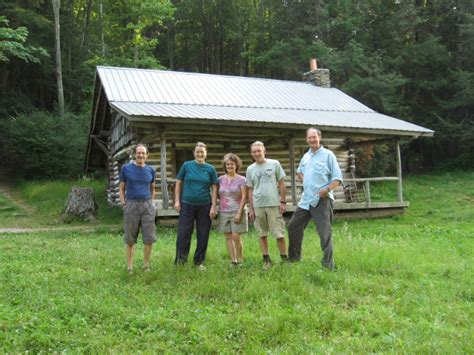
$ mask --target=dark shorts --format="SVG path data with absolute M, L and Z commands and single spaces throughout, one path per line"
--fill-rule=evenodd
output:
M 135 244 L 137 241 L 139 231 L 141 227 L 143 242 L 145 244 L 151 244 L 156 242 L 156 228 L 155 223 L 156 209 L 151 199 L 147 200 L 127 200 L 124 206 L 124 238 L 125 244 Z

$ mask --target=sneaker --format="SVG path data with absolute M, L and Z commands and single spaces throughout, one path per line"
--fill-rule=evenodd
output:
M 206 271 L 207 269 L 207 267 L 205 265 L 201 264 L 197 266 L 197 269 L 200 271 Z
M 127 271 L 128 275 L 132 275 L 133 273 L 133 268 L 128 268 Z
M 143 271 L 146 272 L 150 272 L 151 271 L 151 267 L 149 265 L 147 266 L 143 266 Z

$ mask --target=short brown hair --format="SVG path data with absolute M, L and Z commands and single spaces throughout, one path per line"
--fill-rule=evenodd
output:
M 225 155 L 222 161 L 224 172 L 228 172 L 226 170 L 226 166 L 225 166 L 227 161 L 232 161 L 236 166 L 236 171 L 237 173 L 242 166 L 242 162 L 238 155 L 237 155 L 233 153 L 229 153 Z

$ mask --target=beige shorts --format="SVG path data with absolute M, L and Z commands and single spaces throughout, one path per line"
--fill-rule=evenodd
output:
M 279 206 L 274 207 L 258 207 L 254 208 L 256 217 L 254 225 L 260 237 L 268 236 L 270 232 L 275 239 L 279 239 L 284 237 L 285 233 L 285 222 L 283 217 L 279 210 Z
M 221 233 L 239 233 L 239 234 L 248 232 L 248 216 L 246 211 L 243 211 L 241 218 L 240 223 L 235 223 L 234 220 L 236 213 L 230 212 L 232 213 L 219 213 L 219 224 L 218 231 Z

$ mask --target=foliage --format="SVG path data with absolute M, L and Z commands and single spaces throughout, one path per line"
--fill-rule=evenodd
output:
M 190 265 L 178 268 L 173 265 L 176 230 L 159 228 L 159 238 L 152 255 L 152 272 L 141 273 L 142 243 L 138 243 L 136 255 L 137 272 L 129 277 L 126 273 L 122 234 L 105 230 L 93 233 L 51 232 L 0 236 L 1 259 L 0 266 L 0 352 L 82 352 L 273 353 L 331 353 L 364 352 L 473 353 L 474 347 L 472 332 L 473 224 L 474 174 L 470 173 L 411 176 L 406 179 L 405 194 L 412 204 L 405 215 L 379 220 L 338 221 L 333 229 L 337 271 L 332 273 L 320 271 L 320 246 L 312 225 L 306 229 L 303 262 L 289 265 L 276 263 L 272 270 L 262 271 L 257 235 L 252 231 L 244 237 L 245 261 L 242 268 L 236 269 L 230 266 L 223 236 L 213 232 L 210 240 L 206 272 L 200 272 Z M 275 260 L 277 256 L 276 245 L 270 243 L 270 251 Z
M 264 0 L 203 1 L 185 0 L 176 1 L 160 0 L 133 1 L 91 0 L 70 0 L 61 5 L 61 19 L 64 89 L 67 106 L 74 112 L 84 112 L 84 107 L 90 103 L 96 65 L 116 65 L 149 68 L 167 68 L 175 70 L 300 80 L 302 73 L 308 70 L 308 58 L 316 56 L 320 67 L 331 68 L 331 83 L 376 110 L 436 130 L 435 138 L 416 140 L 404 148 L 404 157 L 410 157 L 406 169 L 423 169 L 473 166 L 474 134 L 472 125 L 474 108 L 474 2 L 468 0 L 446 1 L 392 1 Z M 34 108 L 53 111 L 56 103 L 53 57 L 43 57 L 41 65 L 24 61 L 14 56 L 0 66 L 0 121 Z M 51 6 L 48 1 L 26 1 L 6 0 L 0 4 L 0 11 L 18 34 L 28 31 L 28 44 L 16 42 L 53 53 L 53 26 Z M 3 25 L 0 34 L 8 28 Z
M 17 171 L 22 171 L 25 177 L 54 178 L 60 178 L 76 176 L 83 171 L 83 160 L 87 134 L 87 118 L 70 113 L 66 114 L 63 119 L 46 112 L 35 111 L 30 114 L 24 114 L 0 122 L 0 126 L 2 133 L 2 149 L 6 151 L 9 159 L 14 160 Z
M 0 16 L 0 39 L 0 62 L 8 62 L 10 57 L 15 57 L 27 62 L 40 63 L 40 57 L 49 55 L 43 48 L 38 48 L 31 46 L 25 46 L 28 36 L 28 31 L 26 27 L 19 27 L 15 29 L 12 29 L 8 27 L 9 22 L 5 16 Z

